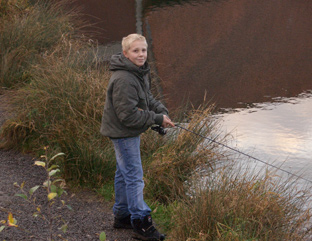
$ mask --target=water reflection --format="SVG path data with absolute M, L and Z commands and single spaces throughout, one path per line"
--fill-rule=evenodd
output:
M 305 90 L 312 88 L 311 74 L 312 62 L 312 31 L 310 31 L 312 24 L 311 12 L 312 2 L 307 0 L 299 1 L 286 0 L 266 1 L 228 0 L 230 1 L 197 1 L 197 5 L 192 1 L 142 1 L 148 6 L 144 12 L 144 32 L 152 43 L 152 49 L 158 73 L 162 81 L 163 92 L 166 97 L 169 108 L 174 108 L 180 105 L 186 96 L 195 104 L 201 103 L 205 94 L 221 107 L 241 107 L 241 104 L 263 102 L 279 96 L 287 97 L 296 96 Z M 172 4 L 160 5 L 165 2 L 176 3 Z M 159 6 L 150 3 L 158 2 Z
M 231 146 L 241 150 L 257 158 L 271 163 L 273 162 L 281 164 L 284 161 L 284 168 L 293 172 L 299 172 L 305 170 L 307 179 L 311 179 L 312 167 L 312 114 L 311 110 L 312 104 L 312 92 L 307 92 L 295 98 L 283 98 L 274 103 L 263 103 L 248 109 L 235 109 L 235 112 L 229 113 L 224 113 L 216 116 L 222 119 L 221 127 L 225 133 L 231 132 L 234 138 Z
M 196 4 L 204 1 L 207 2 L 212 0 L 143 0 L 143 10 L 144 8 L 145 12 L 152 11 L 158 8 L 162 8 L 170 6 L 178 5 L 182 5 L 188 3 L 192 4 Z M 219 0 L 214 0 L 217 1 Z
M 111 44 L 117 41 L 120 42 L 122 38 L 127 35 L 136 31 L 136 11 L 135 0 L 126 0 L 128 1 L 120 0 L 91 0 L 87 1 L 83 0 L 76 0 L 72 3 L 74 7 L 79 9 L 82 15 L 82 19 L 88 23 L 84 30 L 85 30 L 93 35 L 94 39 L 98 40 L 100 44 Z

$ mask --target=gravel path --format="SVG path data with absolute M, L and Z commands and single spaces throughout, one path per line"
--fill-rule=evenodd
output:
M 36 185 L 41 185 L 45 180 L 45 173 L 43 167 L 33 166 L 34 160 L 32 156 L 23 154 L 13 151 L 0 150 L 0 220 L 7 220 L 9 211 L 17 221 L 18 228 L 12 227 L 5 228 L 0 234 L 0 241 L 31 240 L 48 240 L 49 234 L 49 228 L 46 222 L 42 219 L 33 217 L 33 214 L 36 210 L 34 205 L 15 195 L 17 193 L 21 193 L 18 187 L 13 186 L 15 182 L 19 184 L 25 182 L 24 191 Z M 72 211 L 65 207 L 57 209 L 62 204 L 56 203 L 53 207 L 53 217 L 61 216 L 68 225 L 68 229 L 65 234 L 60 230 L 58 230 L 59 225 L 54 224 L 53 231 L 56 235 L 61 235 L 62 237 L 57 237 L 53 240 L 77 240 L 81 241 L 94 240 L 99 240 L 99 234 L 104 231 L 106 233 L 107 241 L 123 241 L 134 240 L 131 238 L 132 230 L 116 230 L 112 228 L 113 221 L 112 204 L 104 200 L 93 192 L 89 190 L 84 190 L 77 192 L 70 190 L 66 190 L 69 195 L 62 195 L 62 199 L 64 199 L 66 203 L 72 207 Z M 47 210 L 47 194 L 44 189 L 38 189 L 35 193 L 36 203 L 40 205 L 43 213 Z M 0 95 L 0 125 L 2 125 L 5 119 L 7 114 L 5 110 L 6 103 L 4 95 Z

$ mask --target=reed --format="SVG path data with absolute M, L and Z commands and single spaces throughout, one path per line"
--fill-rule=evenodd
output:
M 112 178 L 112 171 L 107 171 L 106 167 L 110 168 L 114 166 L 112 157 L 113 149 L 108 141 L 103 140 L 99 132 L 106 88 L 110 75 L 105 66 L 100 66 L 98 62 L 97 53 L 84 42 L 69 40 L 65 39 L 56 47 L 52 53 L 44 56 L 40 63 L 32 67 L 31 73 L 32 77 L 31 83 L 18 90 L 12 99 L 17 115 L 15 119 L 7 122 L 4 126 L 2 133 L 7 147 L 13 147 L 19 145 L 35 151 L 45 145 L 51 145 L 68 155 L 68 160 L 63 168 L 68 179 L 84 181 L 89 180 L 100 182 L 107 178 Z
M 162 202 L 172 201 L 184 196 L 188 189 L 187 182 L 197 169 L 213 170 L 216 163 L 220 160 L 222 153 L 215 144 L 206 145 L 204 139 L 189 132 L 176 128 L 170 131 L 166 136 L 162 137 L 156 133 L 151 131 L 144 135 L 142 139 L 142 153 L 144 165 L 146 181 L 146 192 L 147 196 Z M 196 109 L 191 110 L 186 116 L 188 122 L 187 127 L 194 132 L 204 136 L 209 136 L 214 139 L 219 138 L 218 133 L 215 127 L 216 123 L 211 118 L 211 114 L 213 106 L 202 105 Z M 183 117 L 183 115 L 175 114 L 175 116 Z M 175 120 L 179 121 L 178 117 L 174 117 Z
M 207 177 L 198 186 L 198 180 L 194 183 L 192 192 L 189 197 L 180 202 L 174 213 L 172 220 L 176 227 L 173 229 L 169 240 L 187 240 L 191 241 L 214 240 L 226 241 L 243 240 L 309 240 L 311 233 L 309 221 L 311 217 L 311 208 L 305 208 L 309 195 L 306 195 L 308 190 L 304 188 L 298 189 L 295 184 L 295 180 L 289 178 L 283 180 L 272 172 L 268 172 L 264 175 L 257 173 L 253 173 L 249 167 L 247 171 L 229 166 Z
M 32 65 L 38 63 L 43 55 L 59 42 L 64 35 L 74 35 L 78 29 L 76 23 L 78 14 L 73 11 L 65 11 L 64 7 L 69 1 L 58 1 L 58 4 L 51 1 L 38 1 L 16 0 L 0 1 L 0 84 L 6 88 L 11 88 L 29 81 L 31 77 L 30 69 Z

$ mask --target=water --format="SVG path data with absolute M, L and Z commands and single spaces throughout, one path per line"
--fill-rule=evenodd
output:
M 281 165 L 284 170 L 301 175 L 312 182 L 312 96 L 312 92 L 307 92 L 293 98 L 277 98 L 275 102 L 271 102 L 256 104 L 252 107 L 248 108 L 234 109 L 228 109 L 226 113 L 216 115 L 221 121 L 221 127 L 224 133 L 231 133 L 233 137 L 233 141 L 229 144 L 230 146 L 264 161 L 280 167 Z
M 241 103 L 257 103 L 269 101 L 276 97 L 294 97 L 307 90 L 312 89 L 311 73 L 312 65 L 312 30 L 312 20 L 311 16 L 312 8 L 312 2 L 308 0 L 299 1 L 287 0 L 264 1 L 260 0 L 253 1 L 243 0 L 211 0 L 209 1 L 145 1 L 151 4 L 144 9 L 144 23 L 143 30 L 151 44 L 151 48 L 163 89 L 163 94 L 166 98 L 167 106 L 172 109 L 180 105 L 186 99 L 197 105 L 203 102 L 205 94 L 207 99 L 217 103 L 218 107 L 229 107 L 233 108 L 242 107 Z

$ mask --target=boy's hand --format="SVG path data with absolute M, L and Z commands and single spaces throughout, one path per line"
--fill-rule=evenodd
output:
M 172 122 L 168 116 L 164 115 L 163 116 L 163 120 L 162 127 L 166 128 L 171 127 L 175 127 L 174 123 Z

